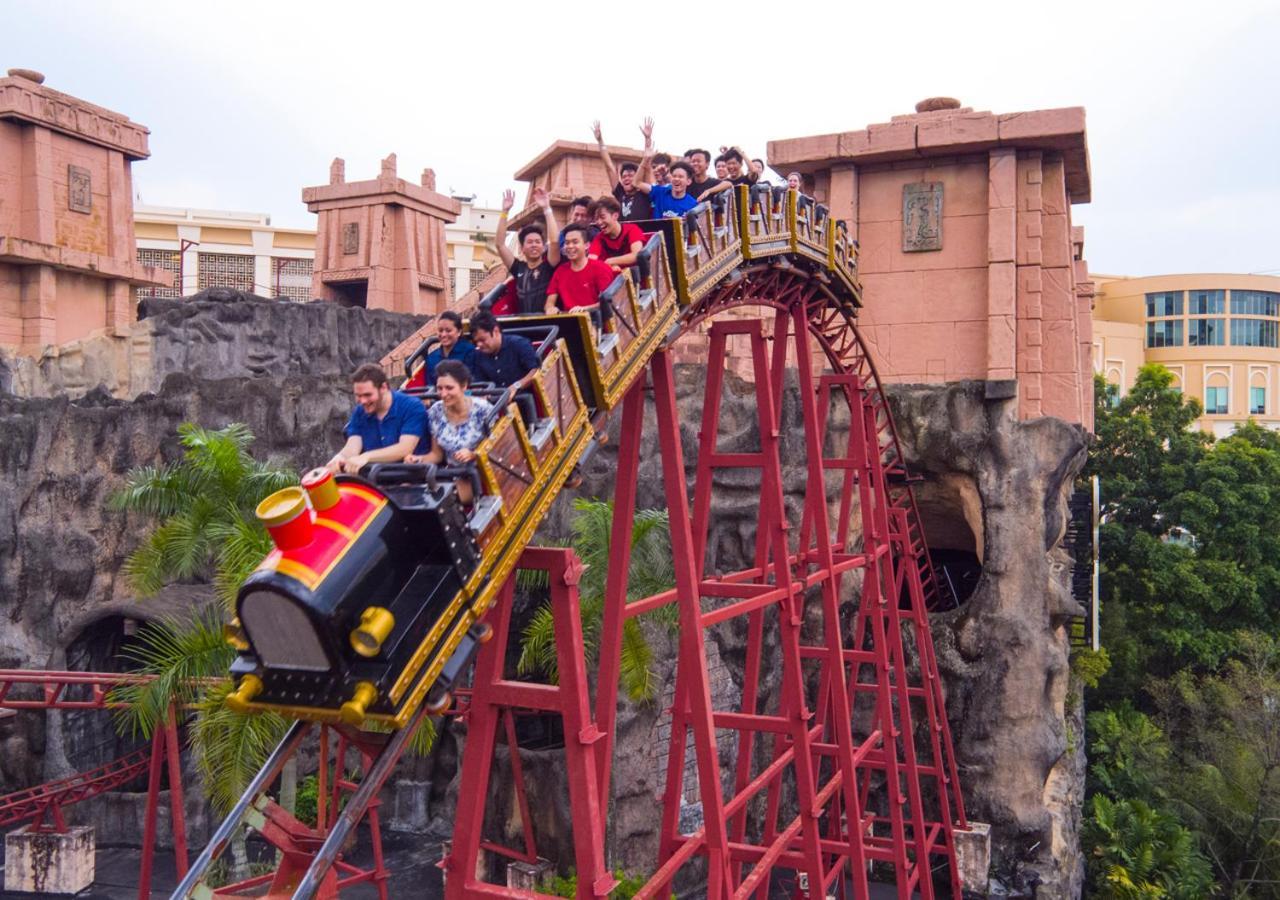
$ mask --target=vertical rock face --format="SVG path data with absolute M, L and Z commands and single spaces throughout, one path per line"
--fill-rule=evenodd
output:
M 981 510 L 983 572 L 974 592 L 957 611 L 932 617 L 933 630 L 969 817 L 991 823 L 995 875 L 1033 871 L 1042 883 L 1038 897 L 1079 897 L 1084 869 L 1077 838 L 1084 771 L 1079 691 L 1069 683 L 1068 628 L 1071 617 L 1084 613 L 1070 596 L 1068 558 L 1060 543 L 1068 517 L 1066 499 L 1085 460 L 1088 439 L 1082 428 L 1049 418 L 1017 422 L 1012 401 L 985 401 L 983 382 L 934 386 L 894 386 L 888 390 L 898 431 L 911 467 L 924 476 L 926 485 L 960 477 L 974 485 Z

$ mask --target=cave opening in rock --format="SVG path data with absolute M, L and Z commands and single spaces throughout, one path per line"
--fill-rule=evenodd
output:
M 972 595 L 981 577 L 984 551 L 982 506 L 975 482 L 969 477 L 955 472 L 915 484 L 914 491 L 930 555 L 944 599 L 943 609 L 951 605 L 946 598 L 952 596 L 956 606 L 964 604 Z
M 368 283 L 364 280 L 350 282 L 332 283 L 328 285 L 334 292 L 335 298 L 340 305 L 347 308 L 354 307 L 367 308 Z
M 100 710 L 71 710 L 63 713 L 63 744 L 68 762 L 75 771 L 84 771 L 119 758 L 145 745 L 147 741 L 140 735 L 121 733 L 117 726 L 114 713 Z M 120 615 L 110 615 L 95 620 L 86 625 L 66 648 L 66 669 L 79 672 L 126 672 L 137 668 L 138 664 L 129 651 L 137 647 L 140 621 Z M 68 689 L 68 697 L 82 689 L 87 695 L 75 699 L 88 699 L 86 687 Z M 127 789 L 143 789 L 146 785 L 136 786 Z

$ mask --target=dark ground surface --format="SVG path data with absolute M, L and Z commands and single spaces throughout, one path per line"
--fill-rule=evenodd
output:
M 440 856 L 440 841 L 423 839 L 416 836 L 389 833 L 383 836 L 384 854 L 389 871 L 388 896 L 393 899 L 436 900 L 444 896 L 440 870 L 435 865 Z M 137 900 L 141 851 L 133 848 L 99 847 L 96 857 L 96 880 L 91 888 L 74 896 L 79 900 Z M 151 900 L 165 900 L 177 883 L 172 853 L 162 850 L 155 856 Z M 379 896 L 372 885 L 359 885 L 342 891 L 343 900 L 365 900 Z M 890 900 L 898 895 L 893 885 L 872 885 L 871 900 Z M 349 859 L 354 865 L 368 865 L 371 861 L 370 851 L 365 840 Z M 0 900 L 31 900 L 48 895 L 0 891 Z
M 440 870 L 434 865 L 440 858 L 439 840 L 426 841 L 415 836 L 389 833 L 383 836 L 384 853 L 389 874 L 388 895 L 392 898 L 414 898 L 418 900 L 435 900 L 444 897 Z M 142 857 L 141 851 L 133 848 L 98 847 L 96 858 L 96 880 L 91 888 L 74 896 L 79 900 L 137 900 L 139 871 Z M 155 855 L 151 897 L 155 900 L 167 898 L 177 883 L 172 852 L 162 851 Z M 359 885 L 342 891 L 342 897 L 360 900 L 379 896 L 373 885 Z M 371 864 L 371 854 L 365 841 L 348 860 L 357 866 Z M 0 891 L 0 900 L 32 900 L 46 895 Z

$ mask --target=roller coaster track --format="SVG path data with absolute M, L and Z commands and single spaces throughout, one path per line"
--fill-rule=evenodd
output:
M 636 897 L 667 897 L 686 863 L 702 857 L 709 898 L 761 897 L 787 883 L 795 896 L 867 897 L 870 864 L 879 863 L 891 871 L 900 898 L 961 895 L 954 832 L 968 827 L 926 612 L 955 603 L 934 574 L 888 399 L 855 325 L 861 301 L 856 243 L 824 207 L 794 192 L 741 187 L 719 208 L 704 204 L 681 219 L 663 220 L 646 246 L 650 272 L 640 281 L 621 274 L 601 299 L 617 313 L 618 338 L 597 348 L 603 373 L 593 387 L 603 409 L 622 409 L 613 530 L 594 717 L 583 678 L 581 704 L 575 705 L 502 679 L 502 646 L 481 649 L 452 853 L 444 862 L 448 897 L 540 896 L 487 883 L 477 875 L 483 834 L 497 726 L 516 708 L 560 710 L 568 742 L 584 745 L 568 755 L 581 897 L 603 896 L 614 884 L 604 862 L 623 622 L 669 603 L 680 608 L 679 652 L 657 870 Z M 654 597 L 628 602 L 626 586 L 646 390 L 655 404 L 677 587 Z M 758 471 L 760 490 L 753 567 L 730 574 L 707 573 L 714 472 L 728 467 Z M 720 406 L 729 338 L 747 340 L 757 399 L 760 451 L 728 452 L 718 448 Z M 690 505 L 671 347 L 694 333 L 708 334 L 711 347 Z M 713 708 L 705 653 L 706 629 L 742 616 L 747 637 L 741 699 L 733 709 Z M 797 371 L 807 473 L 800 521 L 792 522 L 784 489 L 782 420 L 787 364 Z M 333 879 L 325 877 L 340 844 L 374 796 L 372 788 L 351 799 L 344 811 L 349 828 L 331 833 L 304 876 L 279 896 L 334 896 Z M 690 835 L 679 828 L 688 744 L 693 744 L 704 826 Z M 195 896 L 203 869 L 237 823 L 229 819 L 173 897 Z M 719 731 L 736 734 L 738 754 L 731 771 L 721 772 Z M 552 582 L 563 616 L 575 617 L 576 587 Z M 489 614 L 505 636 L 511 608 L 508 589 Z M 564 640 L 581 655 L 581 633 L 565 623 Z M 514 551 L 524 550 L 537 522 L 523 526 Z M 273 759 L 256 789 L 263 791 L 284 757 Z M 374 769 L 380 784 L 394 760 L 378 759 Z M 760 684 L 764 671 L 781 672 L 779 684 Z M 766 659 L 766 627 L 780 635 Z M 258 800 L 246 793 L 238 813 L 245 816 Z M 934 861 L 945 871 L 935 886 Z
M 43 830 L 44 817 L 50 814 L 55 824 L 54 830 L 61 831 L 66 828 L 60 811 L 65 807 L 116 789 L 147 772 L 150 764 L 151 748 L 143 747 L 133 752 L 93 769 L 72 776 L 6 795 L 0 797 L 0 828 L 30 819 L 32 831 Z

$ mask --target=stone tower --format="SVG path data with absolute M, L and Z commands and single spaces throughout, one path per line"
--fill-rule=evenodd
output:
M 435 175 L 431 169 L 424 170 L 419 186 L 397 177 L 395 153 L 384 159 L 378 179 L 346 183 L 344 161 L 336 158 L 331 167 L 329 185 L 304 188 L 302 198 L 311 212 L 319 213 L 313 274 L 313 296 L 367 308 L 417 314 L 434 314 L 445 309 L 449 300 L 447 274 L 445 225 L 456 220 L 461 208 L 459 202 L 435 191 Z
M 1091 340 L 1092 287 L 1081 254 L 1082 232 L 1071 227 L 1071 204 L 1089 202 L 1091 185 L 1082 107 L 1003 114 L 975 111 L 949 98 L 932 98 L 917 105 L 917 112 L 856 131 L 769 142 L 769 164 L 782 174 L 799 170 L 816 198 L 830 205 L 834 217 L 846 220 L 860 244 L 860 269 L 866 295 L 859 328 L 885 381 L 931 383 L 976 379 L 988 381 L 988 391 L 1016 390 L 1019 417 L 1055 416 L 1070 423 L 1092 424 Z
M 45 347 L 67 343 L 103 330 L 120 335 L 135 318 L 132 285 L 169 286 L 168 274 L 136 263 L 133 220 L 131 163 L 148 157 L 148 129 L 119 114 L 43 86 L 44 75 L 27 69 L 11 69 L 0 81 L 0 344 L 26 355 L 38 355 Z

